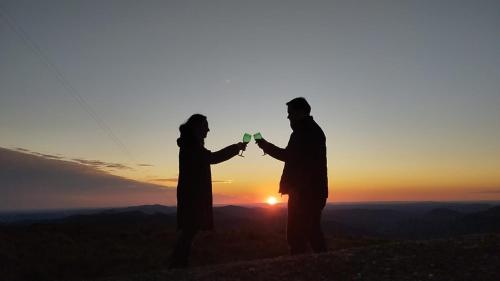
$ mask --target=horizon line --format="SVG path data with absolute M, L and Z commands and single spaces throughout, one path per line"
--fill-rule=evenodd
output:
M 418 201 L 361 201 L 339 202 L 327 202 L 326 205 L 358 205 L 363 204 L 367 205 L 388 204 L 414 204 L 437 203 L 448 204 L 452 203 L 459 204 L 488 203 L 499 204 L 500 200 L 444 200 L 440 201 L 434 200 L 424 200 Z M 107 210 L 134 207 L 152 206 L 177 207 L 176 205 L 150 204 L 145 204 L 141 205 L 112 206 L 106 207 L 83 207 L 61 208 L 30 209 L 20 209 L 0 210 L 0 214 L 13 213 L 49 212 L 76 211 Z M 264 202 L 257 202 L 253 203 L 233 204 L 213 204 L 213 207 L 238 206 L 244 207 L 247 206 L 265 206 L 274 207 Z M 285 205 L 286 202 L 275 203 L 275 206 Z

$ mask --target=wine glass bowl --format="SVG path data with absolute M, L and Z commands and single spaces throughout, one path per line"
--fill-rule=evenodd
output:
M 247 144 L 251 141 L 252 137 L 252 135 L 247 133 L 245 133 L 243 137 L 243 143 Z
M 263 139 L 263 138 L 260 132 L 256 133 L 253 135 L 253 136 L 256 141 L 259 140 Z

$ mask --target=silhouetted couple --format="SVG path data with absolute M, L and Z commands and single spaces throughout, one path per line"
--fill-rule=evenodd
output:
M 300 97 L 294 99 L 287 103 L 288 118 L 293 131 L 286 148 L 280 148 L 263 139 L 256 141 L 259 147 L 267 154 L 274 158 L 285 162 L 280 182 L 279 193 L 288 195 L 287 240 L 291 254 L 297 254 L 306 253 L 309 245 L 314 252 L 323 252 L 327 250 L 325 239 L 320 224 L 322 211 L 325 205 L 328 194 L 326 144 L 326 138 L 322 130 L 310 115 L 311 107 L 304 98 Z M 180 232 L 172 255 L 171 268 L 187 267 L 192 243 L 197 233 L 201 230 L 213 230 L 211 164 L 216 164 L 230 159 L 246 148 L 246 144 L 240 142 L 229 146 L 217 152 L 212 152 L 204 147 L 204 141 L 209 131 L 208 123 L 206 117 L 196 113 L 180 126 L 180 137 L 177 142 L 180 148 L 179 157 L 179 176 L 177 190 L 177 225 Z

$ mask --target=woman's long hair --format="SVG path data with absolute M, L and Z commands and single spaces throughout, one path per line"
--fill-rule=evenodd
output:
M 203 139 L 200 140 L 196 138 L 193 132 L 198 128 L 202 126 L 204 122 L 208 121 L 207 120 L 207 117 L 201 114 L 192 114 L 194 115 L 190 116 L 186 122 L 179 126 L 180 136 L 177 141 L 178 145 L 185 144 L 189 144 L 200 143 L 200 141 L 203 146 Z

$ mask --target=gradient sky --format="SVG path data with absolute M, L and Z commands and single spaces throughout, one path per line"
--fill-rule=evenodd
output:
M 178 126 L 194 113 L 206 114 L 211 130 L 206 141 L 207 149 L 216 150 L 239 141 L 244 132 L 261 132 L 266 139 L 280 146 L 285 146 L 291 132 L 286 115 L 286 102 L 297 96 L 306 96 L 312 107 L 312 114 L 327 135 L 330 191 L 329 201 L 409 200 L 500 200 L 500 1 L 495 1 L 233 1 L 10 1 L 0 0 L 1 10 L 30 38 L 122 142 L 128 152 L 119 147 L 58 80 L 57 76 L 11 27 L 4 16 L 0 17 L 0 147 L 11 149 L 17 148 L 74 159 L 96 160 L 124 164 L 132 169 L 114 169 L 110 173 L 135 180 L 174 187 L 178 171 Z M 238 198 L 238 202 L 258 202 L 276 194 L 283 164 L 265 155 L 251 142 L 243 158 L 237 157 L 213 167 L 214 193 Z

